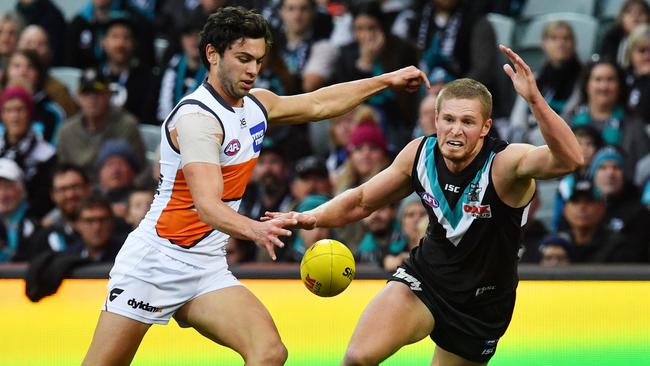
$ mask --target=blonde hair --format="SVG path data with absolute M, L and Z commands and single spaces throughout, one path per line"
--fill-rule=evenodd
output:
M 445 85 L 438 95 L 436 102 L 436 111 L 439 112 L 441 108 L 442 101 L 453 99 L 477 99 L 481 105 L 481 113 L 485 120 L 489 119 L 492 113 L 492 96 L 488 89 L 481 83 L 475 80 L 467 78 L 462 78 L 453 81 Z
M 329 128 L 329 135 L 332 145 L 337 146 L 340 144 L 340 141 L 336 141 L 336 137 L 334 131 L 334 127 L 338 122 L 348 118 L 352 120 L 353 127 L 357 125 L 362 122 L 371 122 L 379 124 L 380 119 L 378 115 L 373 108 L 365 104 L 361 104 L 354 109 L 340 116 L 333 118 L 330 123 Z
M 574 43 L 575 41 L 575 35 L 572 26 L 568 22 L 561 20 L 554 21 L 550 21 L 545 25 L 543 30 L 542 39 L 545 40 L 551 36 L 551 32 L 555 30 L 560 28 L 564 28 L 568 30 Z
M 639 43 L 646 42 L 650 42 L 650 25 L 646 24 L 639 24 L 630 34 L 628 40 L 629 41 L 625 56 L 623 62 L 623 67 L 626 68 L 631 66 L 631 57 L 632 53 Z

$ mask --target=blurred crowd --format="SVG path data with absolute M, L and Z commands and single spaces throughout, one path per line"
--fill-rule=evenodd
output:
M 363 0 L 86 0 L 71 19 L 66 19 L 54 0 L 15 0 L 15 7 L 0 16 L 0 262 L 31 261 L 53 252 L 73 255 L 94 262 L 112 262 L 128 232 L 138 225 L 153 199 L 159 177 L 155 147 L 147 145 L 142 133 L 146 127 L 158 127 L 176 103 L 205 80 L 206 70 L 199 60 L 198 35 L 209 14 L 221 6 L 238 5 L 258 9 L 273 27 L 273 41 L 255 85 L 283 95 L 308 92 L 331 84 L 374 76 L 410 65 L 419 66 L 427 75 L 433 87 L 413 94 L 390 90 L 374 95 L 366 104 L 332 120 L 297 126 L 269 126 L 258 162 L 239 212 L 257 220 L 267 211 L 305 211 L 322 204 L 340 192 L 365 182 L 391 163 L 396 153 L 413 138 L 435 133 L 435 97 L 446 82 L 468 76 L 488 86 L 494 97 L 492 136 L 516 143 L 543 144 L 537 124 L 523 100 L 517 99 L 501 66 L 495 30 L 487 15 L 497 14 L 520 21 L 526 0 Z M 540 41 L 541 62 L 535 70 L 538 86 L 553 109 L 574 129 L 587 163 L 577 171 L 554 182 L 552 194 L 537 194 L 531 203 L 521 249 L 522 262 L 556 266 L 574 263 L 650 262 L 650 7 L 644 0 L 626 0 L 615 20 L 602 23 L 604 30 L 587 60 L 577 56 L 578 40 L 569 21 L 557 20 L 546 22 Z M 279 261 L 299 261 L 308 246 L 322 238 L 336 238 L 350 247 L 359 263 L 372 263 L 392 272 L 427 231 L 429 219 L 418 196 L 412 195 L 394 205 L 382 208 L 359 222 L 339 229 L 297 230 L 278 254 Z M 254 243 L 231 239 L 226 249 L 230 264 L 271 260 Z M 57 77 L 55 70 L 76 70 L 79 78 L 72 88 Z M 552 214 L 540 218 L 540 206 Z

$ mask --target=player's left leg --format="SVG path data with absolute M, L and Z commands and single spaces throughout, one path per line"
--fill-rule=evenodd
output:
M 245 286 L 231 286 L 203 294 L 183 305 L 175 315 L 176 319 L 193 327 L 203 335 L 216 342 L 232 349 L 239 353 L 244 359 L 246 365 L 283 365 L 287 358 L 287 351 L 281 340 L 277 329 L 269 313 L 262 303 Z
M 463 358 L 453 353 L 447 351 L 436 345 L 434 356 L 430 366 L 480 366 L 487 365 L 487 363 L 479 363 L 470 361 Z
M 112 366 L 125 365 L 130 364 L 144 336 L 151 325 L 134 320 L 121 315 L 105 311 L 102 311 L 90 346 L 84 359 L 81 365 L 96 366 L 108 365 Z
M 346 366 L 359 365 L 377 365 L 405 345 L 416 342 L 428 336 L 433 330 L 434 320 L 430 311 L 425 305 L 412 291 L 406 284 L 394 281 L 388 283 L 376 297 L 371 301 L 362 314 L 350 341 L 342 365 Z

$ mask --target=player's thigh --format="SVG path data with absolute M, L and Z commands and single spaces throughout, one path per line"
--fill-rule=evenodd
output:
M 188 324 L 205 336 L 218 343 L 224 345 L 244 354 L 257 346 L 276 345 L 281 343 L 278 331 L 269 313 L 262 303 L 246 287 L 237 285 L 206 293 L 190 301 L 181 307 L 175 316 L 180 321 Z
M 408 286 L 400 282 L 390 281 L 382 290 L 369 304 L 362 314 L 348 346 L 348 355 L 352 352 L 359 353 L 363 358 L 381 361 L 405 345 L 416 342 L 428 336 L 433 330 L 434 320 L 430 311 Z
M 430 366 L 480 366 L 487 365 L 487 363 L 479 363 L 467 360 L 453 353 L 449 352 L 438 346 L 436 346 L 433 359 Z
M 113 313 L 102 311 L 90 346 L 82 365 L 129 365 L 135 354 L 140 343 L 150 326 L 150 325 Z

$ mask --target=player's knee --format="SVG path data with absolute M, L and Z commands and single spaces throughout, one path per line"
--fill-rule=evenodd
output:
M 347 366 L 365 366 L 376 365 L 380 362 L 374 359 L 371 355 L 358 349 L 348 349 L 345 354 L 344 359 L 342 365 Z
M 253 353 L 246 357 L 246 365 L 283 365 L 286 361 L 288 357 L 288 353 L 287 349 L 281 341 L 268 343 L 255 349 Z

